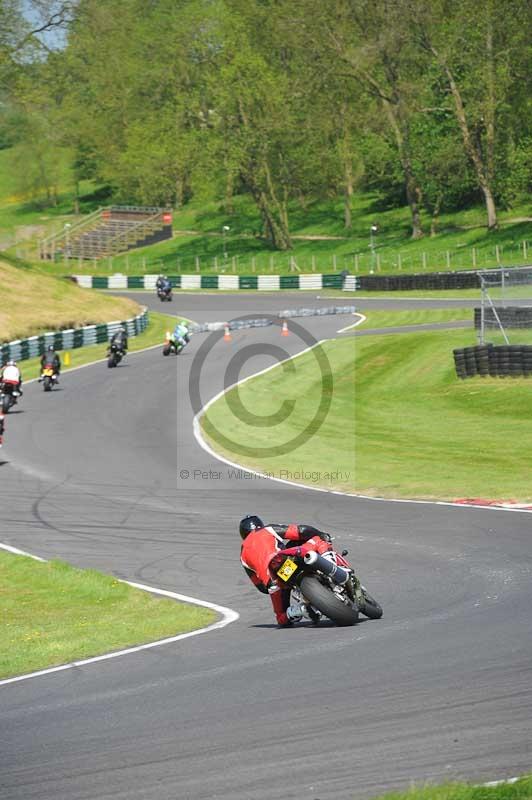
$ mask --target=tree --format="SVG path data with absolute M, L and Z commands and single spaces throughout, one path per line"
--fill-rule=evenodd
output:
M 410 8 L 410 22 L 420 44 L 442 75 L 447 85 L 449 105 L 453 112 L 461 134 L 464 151 L 474 169 L 477 183 L 485 202 L 488 230 L 497 228 L 497 216 L 495 190 L 497 161 L 504 145 L 505 132 L 501 125 L 507 111 L 506 106 L 513 77 L 514 65 L 522 60 L 522 49 L 526 50 L 526 32 L 530 30 L 531 17 L 530 4 L 519 0 L 504 0 L 496 5 L 490 0 L 480 3 L 469 0 L 442 0 L 429 4 L 413 1 Z

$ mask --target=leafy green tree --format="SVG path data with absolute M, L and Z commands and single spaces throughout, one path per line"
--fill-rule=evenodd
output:
M 523 0 L 504 0 L 496 4 L 491 0 L 479 4 L 473 0 L 438 0 L 430 4 L 412 0 L 410 14 L 413 33 L 446 83 L 449 107 L 453 113 L 461 135 L 464 151 L 474 170 L 477 183 L 485 202 L 488 230 L 498 227 L 495 190 L 499 165 L 504 162 L 503 154 L 507 132 L 503 123 L 508 116 L 508 102 L 515 77 L 515 65 L 522 62 L 522 51 L 526 51 L 532 16 L 531 5 Z

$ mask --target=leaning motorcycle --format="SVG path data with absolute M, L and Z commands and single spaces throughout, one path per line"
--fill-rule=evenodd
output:
M 367 591 L 356 576 L 353 569 L 345 557 L 349 553 L 345 549 L 341 554 L 331 550 L 322 555 L 314 551 L 308 552 L 303 556 L 297 555 L 287 555 L 277 567 L 275 571 L 280 586 L 291 589 L 291 610 L 299 609 L 301 615 L 317 625 L 324 616 L 339 626 L 351 626 L 358 622 L 359 612 L 371 619 L 379 619 L 383 613 L 382 607 Z
M 108 350 L 108 367 L 111 368 L 116 367 L 120 362 L 126 353 L 115 343 L 111 343 Z
M 7 414 L 10 408 L 18 402 L 18 398 L 22 395 L 20 391 L 15 384 L 4 382 L 0 383 L 0 409 L 3 414 Z
M 183 349 L 184 345 L 178 342 L 175 336 L 168 330 L 166 333 L 165 341 L 163 349 L 163 356 L 168 356 L 172 354 L 179 355 Z

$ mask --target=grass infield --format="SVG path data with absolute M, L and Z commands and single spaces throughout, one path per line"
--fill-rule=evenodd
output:
M 415 787 L 405 792 L 394 792 L 379 796 L 376 800 L 532 800 L 532 776 L 526 775 L 511 783 L 501 783 L 495 786 L 477 785 L 472 785 L 464 783 L 452 783 L 436 786 Z
M 0 678 L 5 678 L 75 661 L 172 636 L 206 626 L 215 620 L 216 614 L 208 609 L 154 596 L 93 570 L 78 569 L 60 561 L 40 562 L 28 557 L 11 554 L 0 550 L 0 599 L 2 612 L 0 620 Z
M 216 401 L 202 420 L 202 427 L 211 445 L 231 460 L 288 480 L 372 496 L 452 500 L 465 497 L 482 497 L 526 502 L 532 499 L 529 471 L 532 431 L 530 426 L 531 380 L 523 379 L 472 378 L 461 382 L 455 375 L 452 349 L 476 344 L 473 330 L 446 330 L 343 338 L 326 342 L 322 347 L 332 372 L 332 382 L 323 375 L 314 350 L 249 381 Z M 283 415 L 282 403 L 293 403 L 293 411 L 275 425 L 264 425 L 240 413 L 235 404 L 238 397 L 245 409 L 259 416 Z M 301 444 L 270 456 L 260 449 L 279 447 L 306 429 L 306 440 Z M 320 427 L 314 420 L 322 395 L 330 400 L 330 408 Z M 434 311 L 417 312 L 417 323 L 434 321 Z M 516 342 L 532 342 L 532 333 L 516 333 Z M 383 312 L 380 323 L 395 324 L 392 312 Z M 378 314 L 368 313 L 365 327 L 371 327 Z M 396 319 L 411 319 L 410 312 L 397 315 Z M 244 448 L 251 443 L 252 453 Z

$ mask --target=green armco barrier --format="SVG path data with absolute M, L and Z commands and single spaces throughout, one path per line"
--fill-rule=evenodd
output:
M 299 289 L 299 276 L 288 276 L 280 275 L 280 289 Z
M 120 325 L 126 325 L 128 336 L 133 337 L 144 331 L 148 323 L 148 311 L 145 307 L 138 316 L 122 321 L 117 321 L 75 329 L 60 331 L 54 331 L 25 339 L 2 344 L 0 348 L 0 364 L 4 364 L 11 359 L 19 361 L 37 357 L 43 354 L 51 344 L 57 351 L 73 349 L 91 344 L 107 342 Z
M 323 288 L 344 289 L 344 274 L 308 274 L 276 275 L 272 274 L 250 275 L 240 275 L 229 273 L 203 275 L 192 273 L 187 274 L 168 276 L 173 288 L 191 290 L 224 290 L 228 291 L 249 290 L 269 291 L 290 290 L 319 290 Z M 148 274 L 141 276 L 128 276 L 121 274 L 107 276 L 98 276 L 76 275 L 71 276 L 79 285 L 86 288 L 105 289 L 141 289 L 155 292 L 158 274 Z M 358 289 L 360 280 L 359 276 L 349 276 L 349 286 L 345 286 L 351 291 Z
M 204 275 L 201 278 L 201 289 L 218 289 L 218 276 Z
M 100 276 L 96 276 L 92 278 L 94 279 L 92 284 L 93 288 L 100 288 L 104 289 L 108 288 L 109 280 L 107 277 Z
M 128 288 L 144 288 L 144 280 L 143 276 L 132 276 L 127 278 L 127 284 Z
M 332 274 L 327 275 L 323 275 L 323 288 L 327 288 L 342 289 L 343 285 L 343 276 L 339 274 L 338 275 Z
M 258 289 L 258 276 L 239 276 L 239 289 Z

